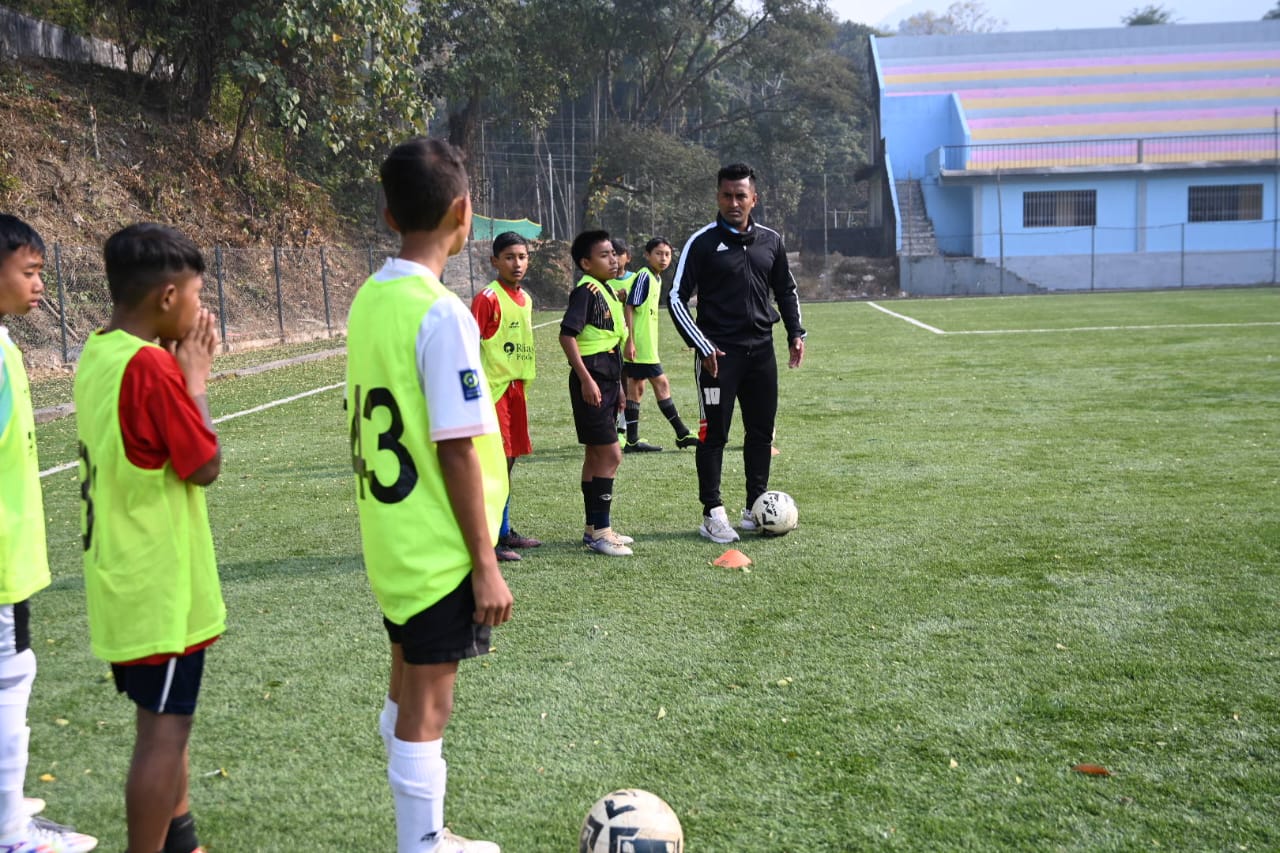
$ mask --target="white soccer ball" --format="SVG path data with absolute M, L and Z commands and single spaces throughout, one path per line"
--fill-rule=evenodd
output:
M 771 490 L 759 495 L 751 509 L 751 516 L 757 528 L 762 534 L 770 536 L 783 536 L 798 526 L 798 509 L 795 502 L 789 494 L 781 491 Z
M 625 789 L 612 792 L 602 797 L 592 806 L 583 823 L 579 844 L 579 853 L 683 853 L 683 832 L 677 816 L 666 802 L 652 793 L 637 789 Z

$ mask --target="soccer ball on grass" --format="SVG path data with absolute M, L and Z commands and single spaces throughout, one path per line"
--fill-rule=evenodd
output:
M 790 495 L 782 491 L 772 490 L 765 492 L 758 497 L 751 508 L 751 516 L 758 530 L 765 536 L 783 536 L 798 526 L 798 509 L 795 502 Z
M 640 789 L 624 789 L 611 792 L 598 800 L 592 807 L 586 817 L 580 834 L 579 853 L 683 853 L 683 833 L 679 820 L 668 804 L 656 795 Z

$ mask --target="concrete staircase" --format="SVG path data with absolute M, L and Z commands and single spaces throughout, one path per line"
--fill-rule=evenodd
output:
M 932 256 L 939 254 L 934 228 L 927 214 L 923 195 L 918 180 L 901 180 L 896 182 L 902 238 L 902 245 L 900 255 L 909 257 Z

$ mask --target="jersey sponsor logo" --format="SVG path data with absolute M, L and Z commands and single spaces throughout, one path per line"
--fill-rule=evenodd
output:
M 472 369 L 459 371 L 460 382 L 464 401 L 471 401 L 478 400 L 481 396 L 481 392 L 479 376 L 476 370 Z
M 719 406 L 721 397 L 721 389 L 718 387 L 708 387 L 702 389 L 704 404 L 710 406 Z

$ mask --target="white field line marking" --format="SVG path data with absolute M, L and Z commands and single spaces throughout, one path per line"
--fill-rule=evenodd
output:
M 872 307 L 884 313 L 907 322 L 938 335 L 944 335 L 949 333 L 929 325 L 908 316 L 894 312 L 872 301 L 867 303 Z
M 1055 328 L 1008 329 L 952 331 L 944 333 L 950 335 L 991 335 L 1006 334 L 1076 332 L 1111 331 L 1129 331 L 1169 329 L 1218 328 L 1253 327 L 1262 326 L 1280 326 L 1280 321 L 1258 321 L 1254 322 L 1181 324 L 1145 325 L 1125 325 Z
M 532 326 L 533 329 L 537 329 L 545 327 L 551 325 L 556 324 L 560 322 L 560 320 L 552 320 L 541 323 Z
M 346 383 L 337 383 L 307 391 L 241 411 L 214 418 L 212 423 L 217 424 L 247 415 L 256 413 L 321 393 L 343 387 Z M 68 462 L 40 472 L 40 477 L 42 478 L 74 468 L 78 466 L 78 461 Z

